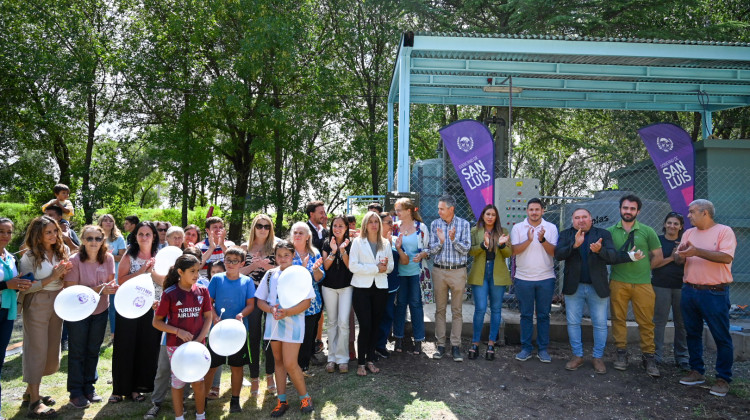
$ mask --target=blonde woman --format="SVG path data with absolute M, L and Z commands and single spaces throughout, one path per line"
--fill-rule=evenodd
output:
M 374 364 L 375 358 L 375 345 L 377 340 L 378 328 L 386 305 L 388 294 L 388 285 L 387 274 L 393 270 L 394 264 L 390 242 L 382 237 L 382 223 L 378 213 L 371 211 L 364 216 L 362 223 L 360 236 L 353 240 L 349 260 L 349 268 L 353 275 L 351 282 L 353 289 L 352 303 L 359 323 L 360 329 L 358 337 L 358 364 L 357 375 L 366 376 L 368 371 L 374 374 L 380 371 Z
M 322 300 L 319 285 L 325 276 L 323 265 L 323 260 L 319 251 L 313 246 L 312 237 L 312 232 L 307 223 L 301 222 L 297 222 L 292 227 L 290 234 L 290 242 L 294 245 L 295 253 L 293 260 L 293 265 L 300 265 L 306 268 L 311 273 L 314 291 L 317 298 L 311 300 L 311 305 L 305 312 L 305 330 L 304 339 L 299 354 L 298 359 L 299 365 L 302 369 L 303 373 L 306 377 L 313 376 L 308 372 L 310 359 L 312 357 L 315 343 L 315 338 L 322 307 Z
M 63 277 L 70 271 L 72 264 L 68 261 L 70 249 L 63 243 L 62 232 L 55 220 L 44 215 L 35 219 L 30 223 L 26 233 L 25 246 L 28 250 L 20 260 L 20 272 L 22 277 L 31 273 L 34 280 L 31 287 L 22 293 L 19 299 L 23 309 L 23 381 L 28 384 L 23 399 L 22 407 L 28 404 L 29 410 L 28 416 L 32 418 L 44 418 L 56 415 L 55 410 L 49 407 L 56 402 L 50 397 L 40 397 L 40 386 L 42 378 L 58 371 L 60 364 L 60 347 L 62 332 L 62 321 L 54 311 L 54 301 L 63 286 Z
M 241 246 L 247 253 L 245 266 L 240 269 L 240 273 L 251 277 L 257 289 L 267 270 L 277 266 L 274 254 L 274 245 L 280 240 L 275 237 L 274 224 L 270 217 L 264 214 L 259 214 L 253 219 L 249 234 L 248 241 Z M 266 392 L 273 393 L 276 389 L 274 377 L 275 365 L 272 349 L 262 343 L 262 329 L 264 312 L 256 305 L 248 317 L 250 358 L 251 395 L 257 395 L 259 391 L 260 363 L 261 348 L 268 348 L 265 352 L 265 370 L 267 386 Z

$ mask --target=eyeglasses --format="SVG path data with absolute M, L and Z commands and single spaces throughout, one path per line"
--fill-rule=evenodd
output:
M 160 232 L 165 232 L 169 229 L 163 228 L 158 228 L 157 230 Z
M 225 264 L 232 264 L 232 265 L 241 263 L 242 261 L 240 260 L 230 259 L 226 259 L 224 260 Z
M 102 242 L 104 238 L 102 237 L 87 237 L 83 239 L 88 242 Z
M 259 230 L 269 230 L 270 232 L 271 226 L 272 225 L 260 224 L 256 224 L 256 228 Z

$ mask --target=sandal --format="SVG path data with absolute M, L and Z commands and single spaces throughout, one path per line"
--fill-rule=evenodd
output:
M 218 387 L 212 387 L 207 395 L 207 399 L 211 400 L 215 400 L 220 398 L 220 388 Z
M 259 378 L 252 378 L 250 379 L 251 385 L 251 396 L 255 396 L 259 395 Z
M 57 412 L 53 409 L 49 407 L 44 404 L 42 399 L 30 404 L 29 409 L 27 416 L 28 418 L 37 419 L 52 418 L 57 416 Z M 41 406 L 44 406 L 44 409 L 40 411 L 34 411 Z
M 139 394 L 133 395 L 131 397 L 134 402 L 143 402 L 146 400 L 146 396 L 143 395 L 143 394 L 137 393 Z
M 472 345 L 468 351 L 467 356 L 467 357 L 469 360 L 473 360 L 477 359 L 478 355 L 478 347 L 476 344 L 472 344 Z
M 344 374 L 348 373 L 348 363 L 341 363 L 343 364 L 339 364 L 338 367 L 340 373 Z
M 422 354 L 422 348 L 421 350 L 422 342 L 420 341 L 416 341 L 414 345 L 414 347 L 413 354 L 417 356 Z
M 334 373 L 336 365 L 334 362 L 328 362 L 326 365 L 325 369 L 327 373 Z
M 485 355 L 485 359 L 489 361 L 491 361 L 495 359 L 495 356 L 494 345 L 488 345 L 487 351 L 486 351 Z
M 123 401 L 123 397 L 119 395 L 114 395 L 114 394 L 110 396 L 108 400 L 108 403 L 112 403 L 112 404 L 121 402 Z
M 394 349 L 395 352 L 397 352 L 401 353 L 403 350 L 403 339 L 401 338 L 395 338 Z
M 358 365 L 357 371 L 357 375 L 360 376 L 365 376 L 367 375 L 367 371 L 365 367 L 365 365 Z
M 380 369 L 375 366 L 373 362 L 367 362 L 365 366 L 366 366 L 367 370 L 368 370 L 372 373 L 375 374 L 380 372 Z
M 40 398 L 43 404 L 49 407 L 53 406 L 57 403 L 56 402 L 51 396 L 42 396 Z M 30 394 L 27 393 L 23 395 L 21 407 L 25 408 L 29 406 Z

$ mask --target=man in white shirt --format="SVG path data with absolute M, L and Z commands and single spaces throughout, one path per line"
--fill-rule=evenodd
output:
M 550 363 L 551 358 L 547 350 L 549 342 L 549 317 L 555 285 L 554 260 L 554 252 L 558 237 L 557 227 L 543 219 L 544 208 L 540 199 L 534 198 L 527 202 L 527 217 L 524 221 L 513 226 L 511 233 L 511 242 L 516 261 L 516 266 L 514 278 L 515 294 L 518 299 L 521 315 L 520 323 L 522 350 L 515 356 L 518 361 L 525 361 L 532 357 L 533 320 L 535 311 L 537 320 L 537 356 L 541 362 Z

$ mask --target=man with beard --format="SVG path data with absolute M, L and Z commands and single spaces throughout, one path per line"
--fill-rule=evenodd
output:
M 611 313 L 612 317 L 612 333 L 617 349 L 616 359 L 613 368 L 626 371 L 628 364 L 627 341 L 627 322 L 628 303 L 632 303 L 633 310 L 639 329 L 643 366 L 651 377 L 659 377 L 660 373 L 655 361 L 654 326 L 653 319 L 654 313 L 655 295 L 651 282 L 651 260 L 656 266 L 663 258 L 661 244 L 655 231 L 650 227 L 640 223 L 636 219 L 642 208 L 642 201 L 636 195 L 626 195 L 620 199 L 620 209 L 621 221 L 609 228 L 616 249 L 621 252 L 628 252 L 632 261 L 612 266 L 610 288 Z

